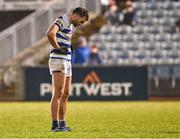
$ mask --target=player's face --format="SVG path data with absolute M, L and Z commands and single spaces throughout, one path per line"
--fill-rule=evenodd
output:
M 82 17 L 76 14 L 75 16 L 74 14 L 74 21 L 73 19 L 72 24 L 76 27 L 81 25 L 87 21 L 86 18 L 87 17 Z

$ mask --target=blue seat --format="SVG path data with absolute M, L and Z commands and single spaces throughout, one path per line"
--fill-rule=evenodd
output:
M 170 78 L 171 76 L 171 70 L 169 66 L 158 66 L 157 69 L 157 76 L 160 78 Z
M 152 66 L 148 67 L 148 75 L 149 79 L 153 79 L 157 77 L 157 67 L 155 66 Z
M 173 69 L 173 76 L 177 78 L 180 78 L 180 66 L 175 66 Z

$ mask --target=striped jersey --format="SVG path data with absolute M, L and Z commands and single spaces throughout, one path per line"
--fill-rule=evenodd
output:
M 55 48 L 51 46 L 50 49 L 51 52 L 50 57 L 52 59 L 64 59 L 70 61 L 71 61 L 72 52 L 71 47 L 72 47 L 71 42 L 72 34 L 74 29 L 75 29 L 73 25 L 73 24 L 70 23 L 69 18 L 67 15 L 64 15 L 59 17 L 55 20 L 55 24 L 59 27 L 59 30 L 56 35 L 56 40 L 59 46 L 69 47 L 68 48 L 69 51 L 67 55 L 60 54 L 54 53 L 53 52 L 53 51 Z

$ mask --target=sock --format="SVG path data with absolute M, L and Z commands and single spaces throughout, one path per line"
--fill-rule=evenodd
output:
M 65 120 L 59 120 L 58 124 L 59 122 L 59 127 L 66 127 L 66 123 Z
M 52 127 L 58 127 L 58 122 L 59 121 L 56 120 L 52 121 Z

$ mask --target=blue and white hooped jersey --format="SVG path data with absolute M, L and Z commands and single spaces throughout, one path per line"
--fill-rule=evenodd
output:
M 74 29 L 75 29 L 73 25 L 73 24 L 70 23 L 69 18 L 67 15 L 65 15 L 58 17 L 55 21 L 54 23 L 59 27 L 59 30 L 56 35 L 56 40 L 59 45 L 59 46 L 63 46 L 68 47 L 69 53 L 67 55 L 52 53 L 50 54 L 50 58 L 53 59 L 64 59 L 70 61 L 71 61 L 71 54 L 72 56 L 71 47 L 72 47 L 71 42 L 72 34 Z M 55 48 L 51 46 L 50 51 L 52 52 Z

